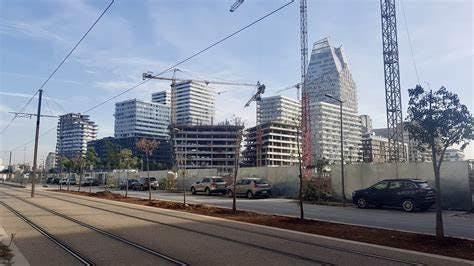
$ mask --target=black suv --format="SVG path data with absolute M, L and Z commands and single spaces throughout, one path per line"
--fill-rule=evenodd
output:
M 424 211 L 431 207 L 435 202 L 435 190 L 428 185 L 426 181 L 415 179 L 390 179 L 381 181 L 368 188 L 354 191 L 352 194 L 353 203 L 357 205 L 360 208 L 366 208 L 372 205 L 378 207 L 386 206 L 393 207 L 401 207 L 404 211 L 411 212 L 418 210 Z

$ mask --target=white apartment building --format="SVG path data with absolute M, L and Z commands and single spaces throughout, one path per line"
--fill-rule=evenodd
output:
M 452 161 L 450 162 L 457 161 L 463 161 L 465 157 L 465 156 L 464 152 L 459 149 L 451 148 L 452 149 L 447 149 L 444 156 L 444 161 Z
M 275 96 L 267 97 L 262 97 L 261 101 L 257 101 L 257 125 L 262 124 L 273 121 L 278 121 L 283 123 L 294 124 L 298 124 L 301 116 L 301 105 L 298 101 L 288 97 L 279 95 Z
M 310 116 L 312 135 L 312 151 L 314 160 L 324 158 L 337 163 L 340 162 L 341 141 L 340 140 L 340 106 L 324 102 L 310 103 L 311 118 Z M 351 162 L 362 162 L 362 157 L 361 147 L 362 141 L 362 127 L 359 115 L 348 108 L 343 107 L 343 131 L 344 159 L 345 163 Z
M 48 171 L 51 169 L 54 169 L 56 166 L 56 153 L 52 152 L 49 152 L 46 158 L 45 163 L 45 170 Z
M 135 99 L 123 101 L 115 104 L 115 120 L 114 135 L 116 138 L 137 137 L 145 137 L 167 139 L 169 138 L 170 112 L 170 106 L 163 104 L 142 101 Z
M 325 102 L 333 103 L 335 102 L 324 95 L 329 94 L 334 97 L 342 100 L 344 107 L 348 108 L 357 114 L 358 110 L 357 92 L 356 85 L 349 69 L 348 62 L 343 52 L 342 47 L 335 47 L 331 46 L 328 37 L 314 43 L 310 60 L 308 67 L 306 88 L 309 98 L 310 103 Z
M 168 90 L 163 90 L 163 91 L 152 93 L 152 102 L 156 103 L 163 104 L 170 106 L 171 104 L 171 92 Z
M 71 113 L 60 116 L 57 128 L 57 134 L 56 155 L 63 156 L 70 158 L 80 155 L 85 155 L 87 150 L 87 142 L 95 139 L 97 135 L 97 126 L 94 122 L 89 120 L 89 116 L 78 113 Z
M 192 81 L 187 81 L 183 82 L 177 83 L 172 88 L 171 103 L 172 101 L 172 123 L 179 125 L 212 125 L 213 123 L 215 112 L 215 93 L 213 89 L 204 84 Z

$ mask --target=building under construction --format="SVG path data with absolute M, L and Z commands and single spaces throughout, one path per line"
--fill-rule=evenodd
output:
M 299 138 L 296 125 L 291 124 L 278 121 L 270 121 L 247 129 L 245 133 L 245 145 L 243 165 L 249 167 L 272 166 L 290 166 L 298 164 L 298 145 L 297 141 Z
M 240 151 L 240 144 L 238 141 L 239 135 L 243 131 L 243 126 L 230 125 L 229 123 L 225 123 L 218 125 L 176 125 L 170 127 L 176 164 L 176 167 L 180 169 L 217 169 L 220 174 L 229 174 L 233 172 L 236 161 L 236 156 Z

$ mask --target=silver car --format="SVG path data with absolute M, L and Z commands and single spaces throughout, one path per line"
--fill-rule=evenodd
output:
M 210 194 L 216 193 L 225 194 L 226 192 L 226 184 L 227 184 L 223 178 L 221 177 L 216 176 L 212 177 L 205 177 L 198 181 L 193 184 L 190 189 L 193 195 L 199 192 L 203 192 L 207 195 L 212 195 Z

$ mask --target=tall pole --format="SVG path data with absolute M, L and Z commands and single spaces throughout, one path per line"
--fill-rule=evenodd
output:
M 34 153 L 33 164 L 33 173 L 32 182 L 31 193 L 31 197 L 34 197 L 35 189 L 35 184 L 37 165 L 37 153 L 38 149 L 39 133 L 40 126 L 41 110 L 42 94 L 43 90 L 41 88 L 39 91 L 38 107 L 37 112 L 36 130 L 35 135 Z
M 8 174 L 9 172 L 9 178 L 7 178 L 11 181 L 12 170 L 12 166 L 11 162 L 12 158 L 12 151 L 10 151 L 9 154 L 9 170 Z
M 299 195 L 300 215 L 300 219 L 302 220 L 304 219 L 304 215 L 303 196 L 303 178 L 302 163 L 300 147 L 300 132 L 299 127 L 301 126 L 301 122 L 299 125 L 297 123 L 296 127 L 297 133 L 296 137 L 297 147 L 298 156 L 299 166 Z
M 187 133 L 185 133 L 185 141 L 184 162 L 183 181 L 183 201 L 185 207 L 186 205 L 186 189 L 185 182 L 186 178 L 187 158 Z
M 342 113 L 343 102 L 341 101 L 339 101 L 340 105 L 340 132 L 341 152 L 341 177 L 342 195 L 343 205 L 344 207 L 346 202 L 345 191 L 345 187 L 344 168 L 344 159 L 343 140 L 343 111 Z

